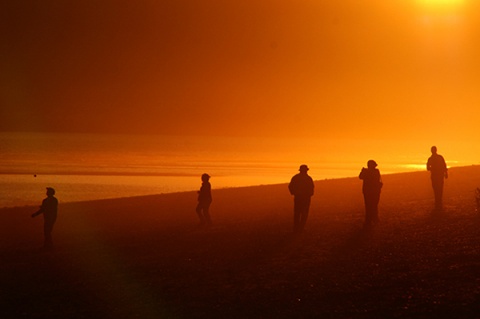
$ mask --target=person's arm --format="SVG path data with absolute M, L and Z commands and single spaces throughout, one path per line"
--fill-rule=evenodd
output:
M 443 159 L 443 155 L 441 158 L 443 163 L 444 171 L 444 178 L 447 179 L 448 177 L 448 170 L 444 157 Z
M 288 186 L 289 191 L 291 195 L 294 195 L 295 191 L 295 178 L 293 177 L 290 182 Z
M 383 186 L 383 183 L 380 172 L 378 169 L 378 179 L 380 188 L 384 187 Z
M 366 172 L 365 174 L 366 169 L 363 167 L 359 175 L 359 179 L 362 179 L 362 181 L 365 177 Z
M 199 198 L 199 199 L 202 198 L 206 197 L 205 196 L 205 186 L 206 188 L 205 184 L 201 184 L 203 185 L 201 186 L 199 192 L 198 190 Z
M 206 196 L 209 198 L 211 198 L 211 184 L 209 183 L 205 186 L 207 186 L 206 189 Z
M 44 209 L 43 205 L 41 205 L 39 210 L 31 215 L 32 218 L 37 216 L 43 213 Z

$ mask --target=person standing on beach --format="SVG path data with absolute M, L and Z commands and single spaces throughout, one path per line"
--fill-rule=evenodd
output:
M 380 172 L 377 168 L 377 163 L 373 160 L 369 160 L 367 163 L 367 168 L 363 167 L 360 173 L 359 178 L 363 180 L 363 184 L 362 191 L 364 196 L 365 210 L 365 226 L 371 226 L 379 222 L 378 213 L 378 206 L 380 197 L 381 189 L 383 185 L 381 178 Z
M 210 226 L 211 224 L 211 219 L 209 213 L 209 208 L 211 204 L 212 200 L 211 191 L 211 185 L 209 181 L 210 177 L 207 173 L 201 175 L 202 185 L 199 192 L 198 190 L 198 204 L 196 208 L 196 211 L 199 217 L 201 226 L 205 225 Z
M 441 209 L 443 204 L 442 201 L 443 195 L 444 179 L 448 179 L 448 171 L 446 163 L 442 155 L 437 154 L 437 147 L 432 145 L 431 150 L 432 155 L 429 158 L 426 165 L 427 170 L 431 172 L 431 180 L 435 198 L 435 209 Z
M 310 206 L 311 198 L 314 193 L 314 185 L 313 180 L 307 173 L 309 169 L 307 165 L 302 164 L 299 169 L 300 173 L 293 176 L 288 186 L 290 192 L 294 197 L 294 231 L 299 232 L 303 231 L 307 220 Z
M 48 187 L 46 193 L 47 197 L 43 200 L 39 210 L 31 215 L 32 218 L 37 216 L 43 213 L 44 219 L 44 249 L 53 249 L 52 233 L 53 227 L 57 218 L 58 199 L 55 196 L 54 198 L 55 192 L 54 188 Z

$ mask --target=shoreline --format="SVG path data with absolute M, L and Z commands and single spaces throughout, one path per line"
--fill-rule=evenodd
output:
M 58 175 L 63 176 L 67 175 L 72 176 L 116 176 L 120 177 L 125 176 L 129 177 L 133 176 L 144 177 L 199 177 L 198 173 L 181 173 L 176 172 L 172 173 L 168 172 L 161 172 L 157 173 L 153 172 L 136 172 L 108 171 L 58 171 L 38 172 L 34 173 L 29 171 L 21 170 L 16 171 L 0 171 L 0 175 L 4 175 L 41 176 L 54 176 Z M 412 169 L 414 170 L 399 171 L 384 173 L 381 175 L 404 174 L 427 171 L 423 169 Z M 456 169 L 480 166 L 480 164 L 469 164 L 471 165 L 449 166 L 448 169 Z M 320 181 L 324 180 L 337 179 L 352 178 L 357 176 L 345 176 L 341 177 L 329 177 L 322 179 L 317 179 L 314 181 Z M 217 174 L 218 177 L 227 177 L 232 176 L 232 174 Z M 260 186 L 258 185 L 249 185 L 252 186 Z M 326 169 L 320 169 L 325 171 Z
M 196 193 L 196 188 L 191 190 L 166 192 L 151 194 L 103 198 L 87 200 L 69 201 L 61 201 L 61 195 L 59 196 L 60 204 L 63 205 L 89 203 L 93 203 L 105 201 L 125 200 L 132 199 L 148 198 L 166 196 L 172 195 L 176 196 L 184 194 Z M 237 190 L 241 191 L 264 188 L 272 188 L 285 187 L 289 184 L 287 180 L 286 182 L 282 183 L 263 184 L 239 186 L 230 186 L 217 188 L 213 187 L 211 192 L 231 192 Z M 389 180 L 396 180 L 409 175 L 417 177 L 430 174 L 426 171 L 409 171 L 407 172 L 400 172 L 396 173 L 382 174 L 382 179 L 386 180 L 388 186 Z M 356 176 L 351 177 L 327 178 L 324 179 L 314 180 L 316 188 L 321 188 L 322 183 L 334 182 L 332 183 L 353 182 L 357 182 L 361 187 L 361 182 Z M 468 166 L 449 167 L 449 172 L 460 172 L 464 170 L 473 169 L 480 170 L 480 165 L 472 165 Z M 10 209 L 30 207 L 36 207 L 36 204 L 25 204 L 27 205 L 8 206 L 0 207 L 0 212 L 6 209 Z M 41 194 L 38 201 L 40 203 L 43 198 Z M 111 176 L 118 176 L 116 175 L 105 175 L 106 177 Z M 126 177 L 130 177 L 133 175 L 123 175 Z M 188 177 L 199 177 L 196 175 L 194 176 L 185 176 Z M 137 175 L 140 177 L 146 177 L 143 175 Z M 82 177 L 86 175 L 78 175 Z M 478 186 L 480 188 L 480 181 Z M 429 177 L 427 181 L 429 182 Z

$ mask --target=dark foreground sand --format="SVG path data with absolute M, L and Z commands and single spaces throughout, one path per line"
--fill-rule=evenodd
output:
M 370 231 L 363 229 L 363 203 L 360 180 L 356 178 L 316 182 L 316 190 L 306 231 L 297 237 L 292 235 L 292 200 L 285 185 L 214 190 L 212 212 L 214 226 L 207 230 L 198 228 L 195 212 L 196 196 L 195 192 L 67 204 L 62 204 L 54 235 L 57 250 L 45 253 L 39 249 L 42 243 L 42 218 L 29 218 L 36 206 L 0 210 L 0 318 L 480 318 L 480 215 L 475 211 L 474 191 L 480 184 L 480 166 L 452 168 L 445 189 L 445 210 L 434 214 L 429 177 L 426 171 L 385 176 L 380 208 L 381 225 Z

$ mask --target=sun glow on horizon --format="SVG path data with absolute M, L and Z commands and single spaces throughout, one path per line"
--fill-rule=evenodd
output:
M 417 2 L 424 5 L 437 6 L 446 6 L 459 5 L 464 3 L 466 1 L 462 0 L 417 0 Z
M 443 13 L 452 11 L 459 9 L 465 4 L 465 0 L 416 0 L 417 4 L 423 8 L 429 10 L 433 10 L 439 12 L 443 12 Z

